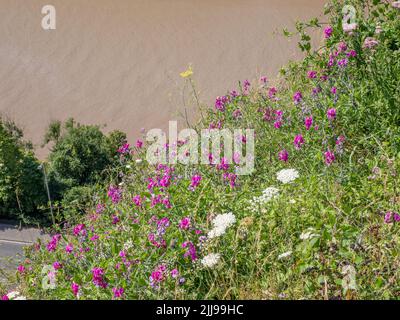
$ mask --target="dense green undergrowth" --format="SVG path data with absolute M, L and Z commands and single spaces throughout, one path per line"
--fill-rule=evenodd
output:
M 27 298 L 44 299 L 384 299 L 398 299 L 400 292 L 399 249 L 400 207 L 399 183 L 400 59 L 400 10 L 385 1 L 334 1 L 327 6 L 326 15 L 330 23 L 321 24 L 315 20 L 310 23 L 296 25 L 308 57 L 283 69 L 281 78 L 273 84 L 263 77 L 256 83 L 243 82 L 237 90 L 217 99 L 214 109 L 203 109 L 203 118 L 196 128 L 252 128 L 255 134 L 255 171 L 250 175 L 236 176 L 234 164 L 226 164 L 222 158 L 216 165 L 150 165 L 145 161 L 147 145 L 139 142 L 133 147 L 124 144 L 119 150 L 119 159 L 108 172 L 106 186 L 88 198 L 90 208 L 84 216 L 75 218 L 57 228 L 50 243 L 38 243 L 27 250 L 27 260 L 18 269 L 19 289 Z M 323 28 L 325 40 L 322 47 L 312 52 L 308 45 L 307 27 Z M 355 24 L 343 26 L 343 4 L 353 4 L 357 14 Z M 189 70 L 181 75 L 192 84 L 195 76 Z

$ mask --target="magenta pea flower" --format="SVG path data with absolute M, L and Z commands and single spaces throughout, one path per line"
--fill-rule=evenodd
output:
M 72 291 L 74 295 L 74 296 L 78 296 L 79 291 L 80 287 L 79 285 L 74 282 L 72 282 L 71 287 Z
M 390 211 L 386 213 L 384 218 L 384 222 L 387 223 L 387 224 L 392 222 L 392 211 L 391 213 Z
M 394 221 L 399 222 L 400 222 L 400 214 L 396 212 L 393 214 Z
M 65 249 L 65 250 L 67 253 L 71 253 L 72 252 L 74 247 L 73 246 L 72 244 L 68 244 Z
M 171 277 L 173 278 L 177 278 L 179 275 L 179 271 L 177 269 L 173 269 L 171 272 Z
M 201 176 L 197 174 L 197 175 L 192 176 L 191 180 L 190 189 L 193 191 L 199 186 L 202 179 L 202 177 Z
M 279 120 L 274 122 L 274 127 L 277 129 L 281 128 L 282 124 L 283 123 Z
M 330 26 L 326 26 L 328 27 L 325 27 L 324 31 L 324 35 L 326 39 L 330 38 L 332 36 L 333 32 L 333 28 Z
M 105 281 L 103 277 L 104 277 L 104 270 L 101 268 L 96 267 L 92 269 L 92 274 L 93 280 L 92 280 L 94 285 L 102 288 L 106 288 L 108 285 Z
M 301 101 L 303 97 L 302 98 L 302 93 L 299 91 L 295 92 L 295 93 L 293 97 L 294 103 L 297 104 L 300 102 L 301 102 Z
M 288 157 L 289 155 L 287 151 L 288 150 L 283 149 L 283 150 L 279 152 L 278 156 L 280 161 L 286 162 L 288 161 Z
M 119 188 L 114 186 L 110 186 L 107 194 L 110 199 L 111 199 L 112 203 L 117 204 L 121 201 L 122 197 L 122 192 Z
M 333 109 L 329 109 L 327 112 L 327 116 L 329 120 L 333 121 L 336 117 L 336 109 L 332 108 Z
M 240 109 L 235 110 L 232 114 L 233 118 L 236 119 L 240 118 L 242 115 L 242 113 Z
M 130 152 L 130 145 L 127 143 L 124 144 L 116 151 L 121 154 L 125 154 Z
M 305 142 L 303 137 L 300 133 L 299 135 L 296 135 L 294 139 L 294 145 L 297 150 L 299 150 L 304 143 Z
M 341 59 L 337 61 L 337 65 L 340 67 L 346 67 L 348 64 L 348 59 L 344 58 L 345 59 Z
M 317 71 L 311 70 L 313 71 L 308 71 L 307 73 L 307 77 L 310 79 L 315 79 L 317 76 Z
M 25 271 L 25 267 L 23 265 L 19 265 L 17 269 L 19 273 L 23 273 Z
M 357 52 L 354 50 L 350 50 L 347 54 L 346 52 L 346 56 L 349 57 L 356 57 L 357 56 Z
M 308 130 L 311 128 L 311 127 L 313 123 L 313 119 L 312 116 L 308 116 L 310 117 L 306 117 L 304 123 L 307 131 Z
M 183 230 L 187 230 L 189 229 L 191 225 L 191 221 L 189 217 L 185 217 L 180 221 L 179 226 L 179 228 Z
M 136 142 L 136 147 L 140 149 L 140 147 L 141 149 L 143 145 L 143 141 L 142 141 L 138 139 Z
M 114 288 L 112 289 L 114 296 L 115 299 L 120 298 L 122 297 L 124 293 L 124 289 L 122 288 Z
M 215 108 L 220 111 L 223 112 L 225 111 L 225 107 L 226 105 L 229 101 L 229 97 L 225 96 L 219 97 L 219 95 L 216 99 L 215 104 Z
M 329 166 L 335 161 L 335 157 L 334 153 L 329 150 L 324 153 L 325 159 L 325 163 L 328 167 Z
M 53 268 L 56 270 L 58 270 L 62 268 L 62 264 L 59 262 L 57 261 L 53 263 Z
M 264 85 L 267 83 L 268 79 L 266 76 L 261 76 L 260 79 L 260 83 Z
M 270 99 L 275 98 L 276 92 L 277 94 L 277 89 L 275 87 L 271 87 L 270 89 L 269 87 L 268 94 L 268 95 Z
M 137 195 L 133 197 L 132 201 L 133 201 L 135 205 L 140 207 L 142 204 L 142 199 L 140 195 Z

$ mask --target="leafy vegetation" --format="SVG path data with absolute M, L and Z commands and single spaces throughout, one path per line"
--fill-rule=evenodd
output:
M 134 149 L 126 144 L 118 144 L 120 156 L 107 171 L 107 185 L 90 196 L 93 204 L 80 219 L 60 226 L 48 243 L 38 243 L 26 250 L 28 260 L 18 268 L 19 289 L 29 298 L 42 299 L 365 299 L 398 299 L 400 291 L 399 252 L 400 245 L 399 150 L 400 10 L 386 1 L 332 1 L 325 10 L 330 24 L 322 24 L 317 20 L 297 25 L 302 49 L 308 53 L 305 59 L 282 70 L 282 77 L 272 84 L 263 76 L 258 83 L 243 82 L 239 88 L 216 100 L 215 108 L 209 109 L 196 128 L 253 128 L 255 133 L 255 170 L 251 175 L 237 176 L 235 170 L 240 160 L 230 164 L 223 157 L 208 165 L 152 165 L 145 163 L 146 149 L 139 140 Z M 72 146 L 73 136 L 62 140 L 54 150 L 60 154 L 52 157 L 55 172 L 65 172 L 72 184 L 93 181 L 88 169 L 77 161 L 65 161 L 75 155 L 105 163 L 104 157 L 95 158 L 80 144 Z M 325 39 L 322 47 L 312 52 L 307 34 L 308 27 L 322 27 Z M 343 25 L 343 4 L 352 4 L 358 13 L 354 23 Z M 92 129 L 81 133 L 89 135 L 94 150 L 106 150 Z M 192 83 L 194 74 L 191 69 L 180 76 Z M 245 144 L 251 137 L 239 136 Z M 93 173 L 100 173 L 96 163 Z M 188 141 L 179 141 L 183 148 Z

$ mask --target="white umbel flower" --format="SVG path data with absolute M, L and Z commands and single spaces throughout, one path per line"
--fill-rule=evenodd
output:
M 21 294 L 17 291 L 13 291 L 9 293 L 8 292 L 7 296 L 10 300 L 11 298 L 11 300 L 20 295 Z
M 310 228 L 308 229 L 300 235 L 300 240 L 307 240 L 317 237 L 319 237 L 319 234 L 314 233 L 315 230 L 312 228 Z
M 201 262 L 204 267 L 211 268 L 218 264 L 219 260 L 220 262 L 221 255 L 218 253 L 212 253 L 204 257 L 201 261 Z
M 256 212 L 267 203 L 277 196 L 278 196 L 280 190 L 274 187 L 268 187 L 263 191 L 261 196 L 257 197 L 253 197 L 253 199 L 249 201 L 250 205 L 250 210 L 254 212 Z
M 277 173 L 277 179 L 284 184 L 290 183 L 298 178 L 299 178 L 299 172 L 295 169 L 283 169 Z
M 26 300 L 26 297 L 22 296 L 21 296 L 19 291 L 13 291 L 7 294 L 8 299 L 13 300 Z
M 124 245 L 123 247 L 126 251 L 132 248 L 134 245 L 132 241 L 133 240 L 128 240 Z
M 278 260 L 279 260 L 289 257 L 292 253 L 292 251 L 288 251 L 284 253 L 283 253 L 278 256 Z
M 212 222 L 213 228 L 208 234 L 208 238 L 211 239 L 218 237 L 224 234 L 225 233 L 227 228 L 228 228 L 236 222 L 236 218 L 233 213 L 227 213 L 223 214 L 220 214 L 215 217 Z

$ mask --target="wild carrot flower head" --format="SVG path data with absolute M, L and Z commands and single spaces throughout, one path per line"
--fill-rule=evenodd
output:
M 299 172 L 295 169 L 282 169 L 284 170 L 280 170 L 277 174 L 277 180 L 278 180 L 284 184 L 290 183 L 291 182 L 295 180 L 299 177 Z
M 204 257 L 201 261 L 201 263 L 204 267 L 211 268 L 216 266 L 220 260 L 221 256 L 219 253 L 212 253 Z
M 224 234 L 228 228 L 236 222 L 236 217 L 230 212 L 231 213 L 220 214 L 215 217 L 212 222 L 213 228 L 208 234 L 208 238 L 211 239 L 218 237 Z

